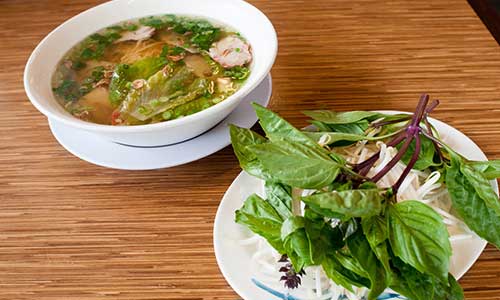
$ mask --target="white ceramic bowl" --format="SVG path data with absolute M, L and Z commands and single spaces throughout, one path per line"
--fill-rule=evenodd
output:
M 172 144 L 192 138 L 208 130 L 221 121 L 235 109 L 243 98 L 259 84 L 269 72 L 274 62 L 277 52 L 277 37 L 273 26 L 267 17 L 255 7 L 241 0 L 219 0 L 215 1 L 197 0 L 115 0 L 92 8 L 70 19 L 55 29 L 36 47 L 27 63 L 24 76 L 25 90 L 30 100 L 37 109 L 53 121 L 60 122 L 76 129 L 82 129 L 99 135 L 109 140 L 123 144 L 139 146 L 154 146 Z M 251 44 L 253 52 L 253 59 L 250 76 L 240 90 L 222 102 L 198 113 L 178 119 L 155 124 L 136 126 L 114 126 L 94 124 L 77 119 L 64 110 L 54 97 L 51 87 L 51 78 L 60 59 L 76 44 L 91 34 L 103 28 L 126 20 L 160 14 L 174 14 L 194 16 L 208 19 L 231 27 L 239 31 Z

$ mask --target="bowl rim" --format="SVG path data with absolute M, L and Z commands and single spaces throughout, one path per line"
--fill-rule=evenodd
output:
M 268 45 L 268 49 L 272 54 L 263 71 L 251 82 L 245 82 L 238 91 L 223 101 L 199 112 L 177 119 L 152 124 L 128 126 L 118 126 L 99 124 L 80 120 L 72 116 L 68 117 L 54 113 L 44 107 L 33 94 L 31 85 L 29 80 L 31 76 L 33 62 L 38 56 L 54 34 L 76 19 L 88 14 L 94 13 L 95 11 L 114 4 L 118 1 L 109 1 L 92 7 L 68 19 L 54 29 L 42 39 L 33 51 L 28 59 L 24 69 L 23 80 L 25 91 L 31 103 L 43 114 L 49 119 L 53 119 L 66 125 L 87 130 L 121 134 L 122 133 L 130 133 L 147 132 L 176 127 L 178 127 L 197 120 L 202 119 L 209 114 L 216 114 L 246 96 L 261 83 L 270 72 L 273 65 L 276 59 L 278 50 L 278 40 L 276 31 L 271 21 L 263 12 L 253 5 L 243 0 L 231 0 L 245 8 L 252 10 L 266 21 L 271 41 Z M 224 24 L 223 20 L 212 18 L 215 21 L 220 21 Z M 126 21 L 125 19 L 119 22 Z

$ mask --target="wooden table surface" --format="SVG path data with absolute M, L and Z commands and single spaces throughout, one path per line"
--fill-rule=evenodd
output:
M 240 170 L 230 147 L 199 161 L 170 169 L 138 172 L 109 170 L 82 161 L 65 151 L 51 135 L 46 120 L 29 102 L 23 88 L 22 78 L 24 65 L 30 53 L 41 39 L 64 20 L 98 3 L 92 0 L 54 1 L 24 0 L 0 0 L 0 299 L 238 299 L 219 272 L 212 249 L 212 231 L 215 212 L 222 195 Z M 280 51 L 273 70 L 274 90 L 271 107 L 299 126 L 306 124 L 299 111 L 304 109 L 327 108 L 338 110 L 413 109 L 421 91 L 443 100 L 434 116 L 465 132 L 492 158 L 500 159 L 500 48 L 465 0 L 412 1 L 346 0 L 252 0 L 273 22 L 279 35 Z M 500 299 L 500 252 L 489 246 L 469 272 L 460 281 L 469 300 Z

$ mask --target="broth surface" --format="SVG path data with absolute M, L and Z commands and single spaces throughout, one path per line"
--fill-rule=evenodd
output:
M 226 27 L 214 25 L 207 20 L 173 15 L 162 15 L 143 18 L 124 22 L 104 29 L 88 37 L 70 50 L 60 62 L 52 79 L 53 91 L 59 103 L 73 116 L 89 122 L 111 125 L 140 125 L 168 121 L 198 112 L 223 101 L 239 89 L 249 75 L 252 55 L 250 46 L 240 34 Z

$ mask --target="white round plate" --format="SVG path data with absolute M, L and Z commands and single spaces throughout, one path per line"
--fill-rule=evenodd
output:
M 197 160 L 212 154 L 229 145 L 230 141 L 228 124 L 233 124 L 247 128 L 252 126 L 258 121 L 250 102 L 255 102 L 264 106 L 268 105 L 272 91 L 272 81 L 270 73 L 241 103 L 226 119 L 208 131 L 190 140 L 170 145 L 151 147 L 142 147 L 123 145 L 102 138 L 92 133 L 82 130 L 70 129 L 65 125 L 49 119 L 49 126 L 57 141 L 69 152 L 85 161 L 104 167 L 127 170 L 147 170 L 165 168 L 181 165 Z
M 242 171 L 226 192 L 221 202 L 216 215 L 214 227 L 214 246 L 216 257 L 220 270 L 231 287 L 245 300 L 282 299 L 305 300 L 289 297 L 282 297 L 283 289 L 278 288 L 281 284 L 277 276 L 277 285 L 272 287 L 265 285 L 253 278 L 251 262 L 252 250 L 237 243 L 238 241 L 249 237 L 249 230 L 234 222 L 235 211 L 241 208 L 245 199 L 252 194 L 255 193 L 265 198 L 265 194 L 262 180 L 251 176 Z M 453 253 L 450 272 L 457 278 L 462 277 L 478 258 L 484 249 L 487 243 L 478 237 L 472 239 L 452 241 Z M 438 120 L 430 119 L 431 123 L 436 127 L 443 141 L 451 146 L 467 158 L 480 161 L 487 160 L 486 156 L 474 142 L 458 130 Z M 378 298 L 380 299 L 405 299 L 400 296 L 389 291 Z M 492 184 L 498 194 L 498 186 L 495 180 Z M 393 112 L 384 111 L 384 113 L 397 113 Z

